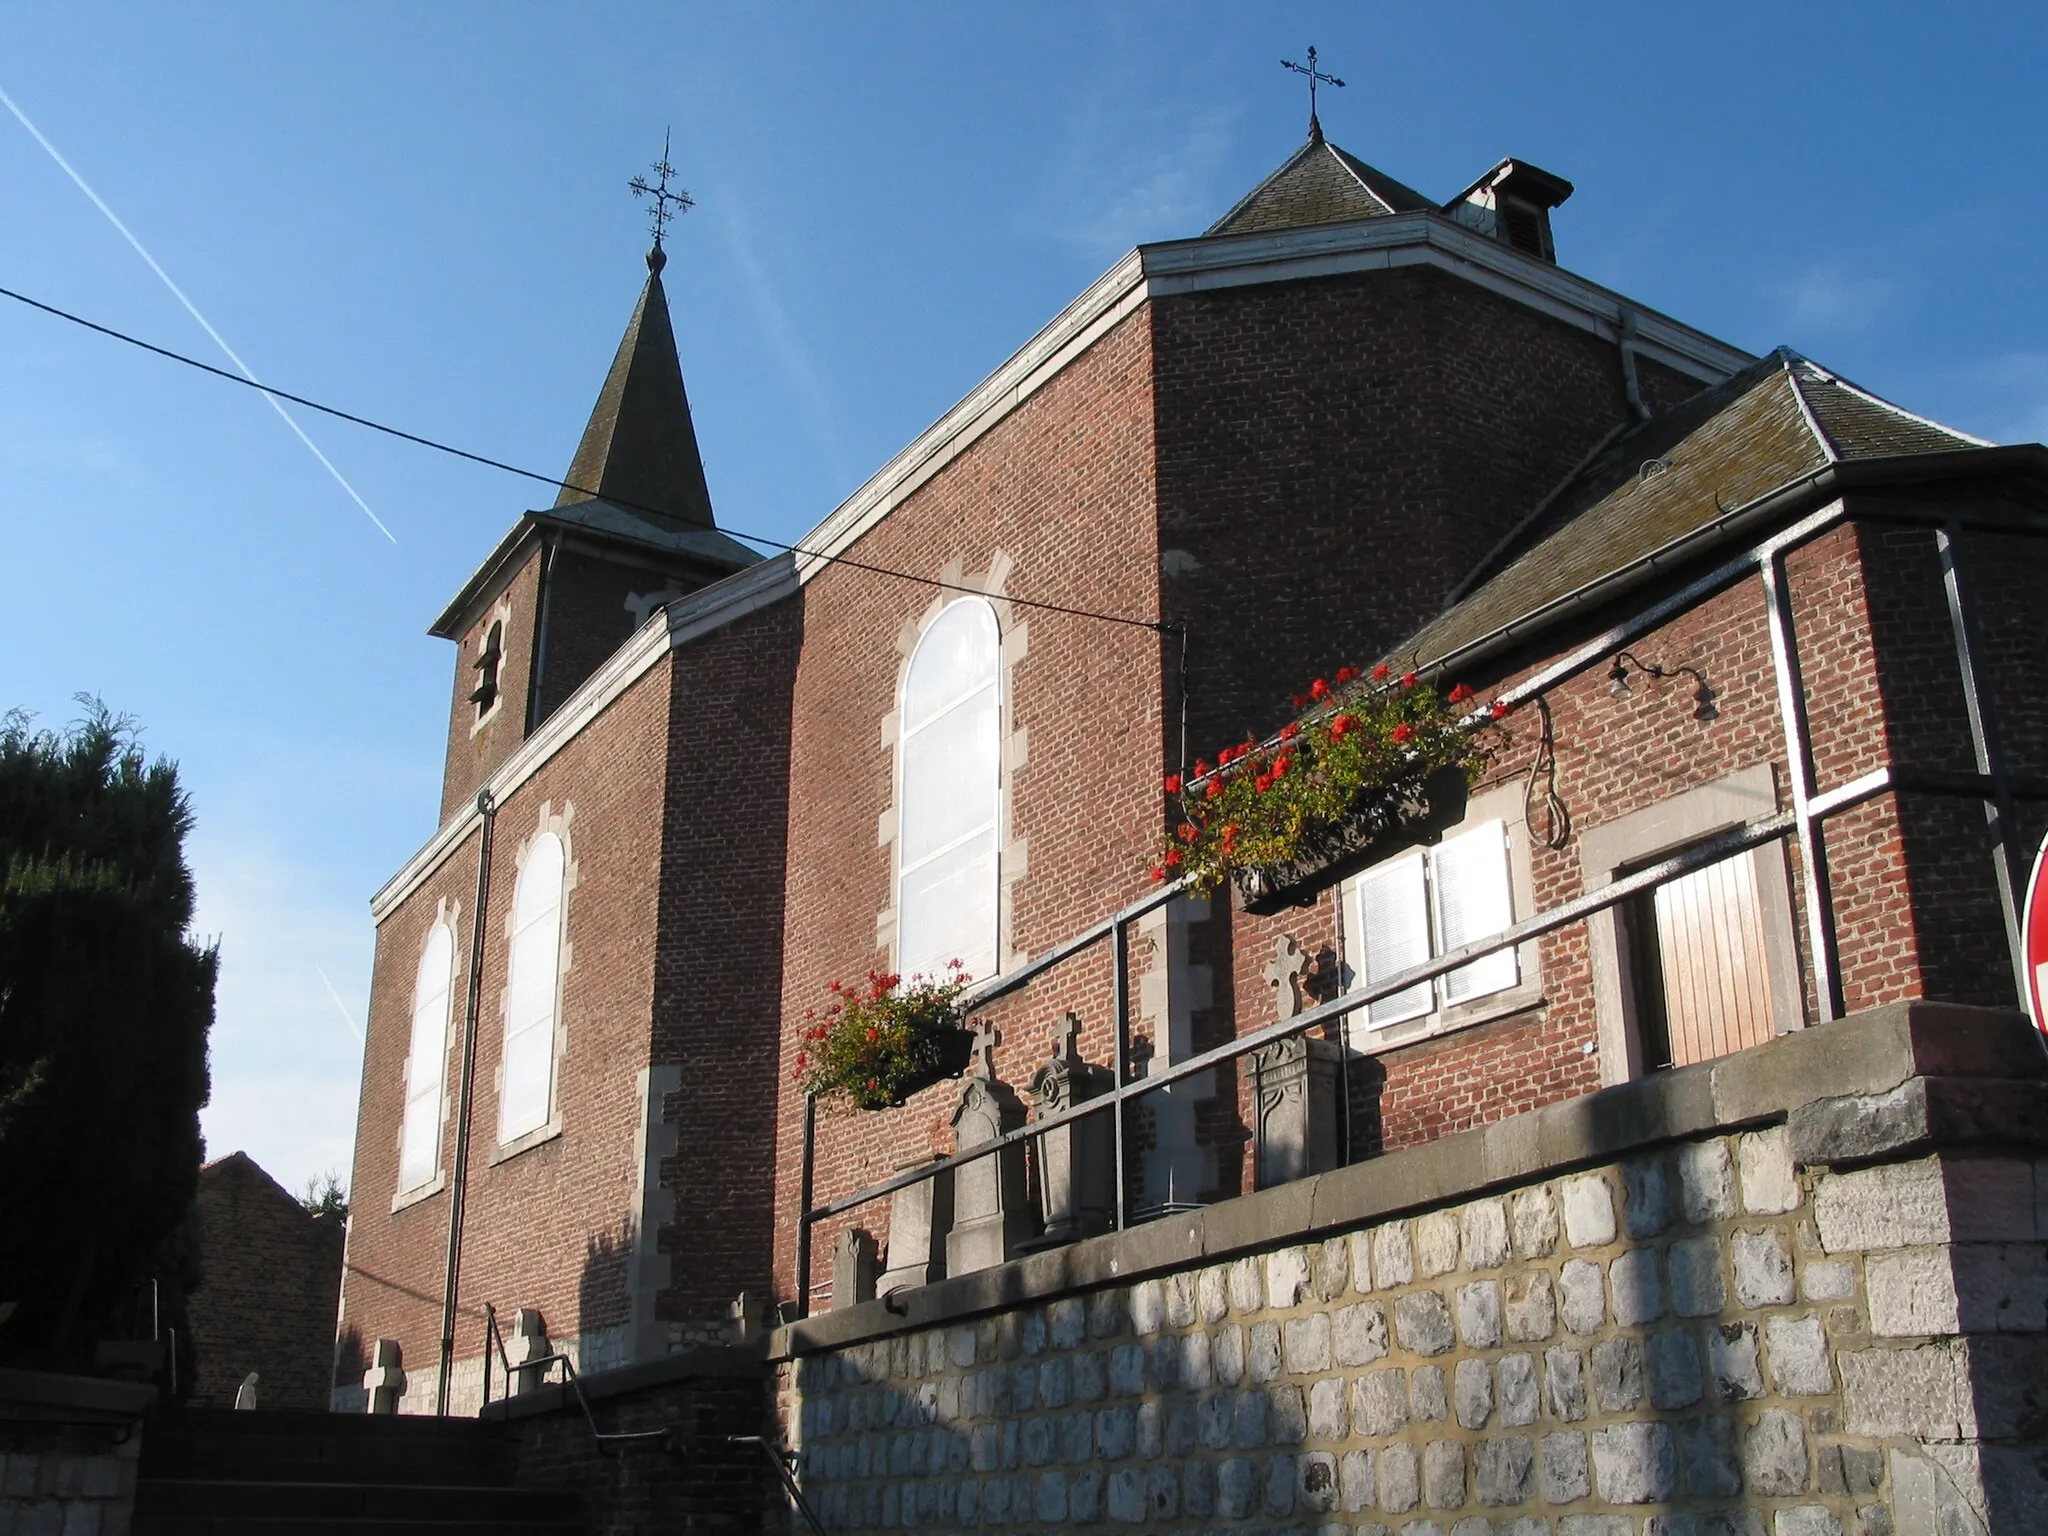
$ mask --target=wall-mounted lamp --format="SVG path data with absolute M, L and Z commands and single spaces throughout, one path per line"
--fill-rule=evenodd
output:
M 1717 696 L 1700 670 L 1689 665 L 1668 669 L 1641 661 L 1625 649 L 1617 654 L 1607 674 L 1611 696 L 1617 698 L 1629 697 L 1632 691 L 1629 681 L 1630 668 L 1652 678 L 1661 679 L 1688 675 L 1696 681 L 1693 717 L 1700 721 L 1711 721 L 1718 718 Z

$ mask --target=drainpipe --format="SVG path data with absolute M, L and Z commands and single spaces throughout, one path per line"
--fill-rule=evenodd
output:
M 455 1345 L 456 1304 L 465 1203 L 474 1066 L 479 1019 L 495 803 L 487 786 L 475 797 L 481 825 L 461 1063 L 459 1074 L 455 1149 L 445 1262 L 436 1410 L 438 1416 L 447 1416 Z
M 1624 306 L 1619 310 L 1618 325 L 1618 347 L 1627 402 L 1639 422 L 1649 420 L 1652 414 L 1641 394 L 1634 347 L 1638 331 L 1638 321 L 1634 311 Z
M 549 618 L 551 604 L 552 580 L 561 542 L 560 533 L 551 533 L 545 537 L 541 547 L 533 647 L 531 652 L 524 733 L 530 736 L 544 718 L 541 708 L 541 691 L 545 684 Z

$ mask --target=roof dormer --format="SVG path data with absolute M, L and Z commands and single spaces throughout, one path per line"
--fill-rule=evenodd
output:
M 1466 190 L 1445 204 L 1443 212 L 1477 231 L 1525 253 L 1554 264 L 1556 260 L 1549 211 L 1570 197 L 1574 189 L 1572 183 L 1529 164 L 1511 158 L 1503 160 Z

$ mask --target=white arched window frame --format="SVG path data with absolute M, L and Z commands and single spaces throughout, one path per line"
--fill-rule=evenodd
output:
M 998 972 L 1000 857 L 1003 833 L 1001 638 L 995 607 L 983 598 L 963 598 L 946 605 L 925 628 L 905 670 L 899 710 L 899 771 L 896 852 L 897 969 L 905 975 L 937 976 L 956 958 L 974 978 L 984 979 Z
M 398 1193 L 404 1195 L 432 1184 L 439 1174 L 445 1071 L 452 996 L 454 936 L 446 921 L 437 921 L 429 932 L 416 974 L 400 1143 Z
M 498 1140 L 501 1146 L 547 1126 L 552 1118 L 566 854 L 560 835 L 544 830 L 529 846 L 515 887 L 508 977 L 504 1045 L 500 1084 Z

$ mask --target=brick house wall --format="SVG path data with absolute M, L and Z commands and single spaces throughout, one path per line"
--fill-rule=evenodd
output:
M 499 597 L 473 618 L 456 647 L 447 752 L 440 820 L 444 824 L 472 798 L 525 740 L 533 651 L 539 623 L 540 551 L 532 549 L 506 581 Z M 479 679 L 474 663 L 482 651 L 493 621 L 505 622 L 502 641 L 504 656 L 499 675 L 500 699 L 490 718 L 479 726 L 476 707 L 468 700 Z
M 231 1408 L 240 1383 L 251 1370 L 259 1374 L 258 1403 L 264 1409 L 324 1409 L 328 1404 L 344 1238 L 341 1219 L 311 1214 L 245 1154 L 238 1151 L 201 1168 L 196 1202 L 202 1231 L 202 1285 L 189 1300 L 195 1358 L 194 1398 Z

